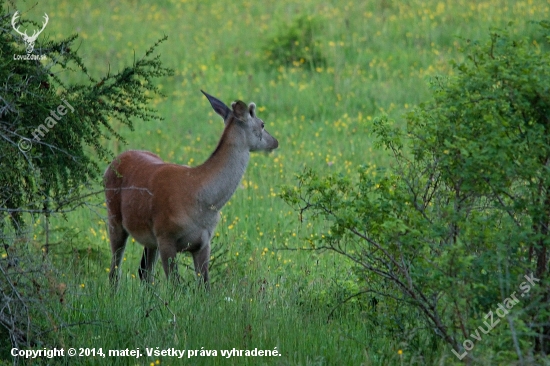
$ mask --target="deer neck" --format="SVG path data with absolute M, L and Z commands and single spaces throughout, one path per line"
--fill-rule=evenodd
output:
M 211 210 L 218 211 L 227 203 L 236 190 L 244 174 L 250 158 L 250 152 L 243 139 L 245 138 L 239 126 L 228 126 L 225 130 L 220 140 L 216 149 L 206 162 L 196 168 L 200 172 L 203 179 L 202 188 L 199 195 L 201 203 Z

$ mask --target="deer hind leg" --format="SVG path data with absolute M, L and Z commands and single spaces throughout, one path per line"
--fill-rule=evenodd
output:
M 157 248 L 149 248 L 145 247 L 143 253 L 140 265 L 138 272 L 139 276 L 142 281 L 151 282 L 152 278 L 153 270 L 155 263 L 158 257 L 159 252 Z
M 117 285 L 119 280 L 121 264 L 126 244 L 127 239 L 129 235 L 127 231 L 123 228 L 122 224 L 114 222 L 114 220 L 109 220 L 109 234 L 112 254 L 112 258 L 109 276 L 110 280 L 112 284 Z

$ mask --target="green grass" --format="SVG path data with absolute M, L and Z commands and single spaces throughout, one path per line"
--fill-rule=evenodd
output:
M 293 291 L 289 277 L 276 283 L 251 277 L 231 278 L 222 284 L 218 280 L 209 294 L 195 290 L 194 286 L 176 291 L 159 284 L 146 288 L 132 278 L 115 296 L 106 298 L 104 294 L 110 291 L 105 281 L 95 281 L 81 290 L 91 297 L 84 301 L 85 306 L 74 311 L 70 318 L 75 323 L 98 319 L 102 320 L 113 319 L 117 320 L 80 326 L 76 332 L 78 341 L 74 340 L 70 344 L 82 343 L 90 347 L 109 349 L 140 348 L 145 355 L 145 348 L 175 349 L 217 350 L 219 358 L 194 357 L 190 360 L 192 364 L 202 365 L 221 364 L 318 364 L 320 360 L 324 364 L 359 364 L 365 356 L 357 351 L 361 346 L 361 339 L 368 337 L 364 325 L 348 314 L 338 314 L 328 321 L 318 316 L 317 311 L 301 303 L 300 294 Z M 267 357 L 262 359 L 241 357 L 234 359 L 221 358 L 221 350 L 242 349 L 257 349 L 272 350 L 276 347 L 282 355 L 280 359 Z M 137 363 L 146 364 L 160 359 L 163 364 L 179 364 L 177 360 L 167 357 L 145 357 Z M 106 358 L 111 363 L 128 364 L 128 359 Z M 345 329 L 340 329 L 342 320 L 351 325 Z M 332 336 L 319 338 L 323 334 Z
M 51 20 L 42 36 L 57 39 L 79 32 L 79 52 L 94 78 L 129 64 L 165 34 L 170 38 L 158 50 L 165 65 L 175 70 L 175 76 L 158 81 L 167 97 L 152 100 L 164 122 L 135 121 L 135 131 L 118 128 L 128 142 L 104 141 L 116 154 L 128 149 L 147 149 L 174 163 L 196 165 L 205 160 L 215 147 L 224 126 L 200 92 L 200 88 L 226 102 L 238 99 L 256 102 L 267 129 L 279 140 L 280 148 L 271 155 L 253 155 L 241 186 L 224 210 L 213 243 L 212 291 L 208 294 L 196 290 L 192 271 L 183 271 L 183 285 L 169 287 L 158 264 L 156 284 L 147 289 L 136 278 L 142 246 L 128 244 L 120 291 L 113 296 L 107 284 L 110 255 L 102 196 L 90 199 L 91 206 L 52 221 L 52 256 L 57 263 L 73 262 L 69 269 L 62 265 L 69 288 L 65 304 L 58 309 L 67 325 L 59 334 L 64 346 L 112 349 L 154 348 L 201 349 L 275 349 L 283 355 L 279 357 L 249 358 L 196 357 L 183 362 L 171 357 L 79 359 L 81 363 L 149 364 L 158 360 L 161 364 L 226 365 L 238 364 L 325 365 L 431 364 L 455 362 L 449 348 L 438 342 L 430 330 L 407 327 L 418 323 L 418 314 L 402 313 L 381 301 L 375 311 L 364 298 L 344 304 L 330 315 L 339 302 L 360 289 L 349 263 L 328 253 L 283 250 L 289 248 L 309 248 L 308 240 L 322 234 L 325 224 L 303 220 L 277 197 L 281 186 L 297 184 L 293 176 L 305 168 L 351 175 L 362 164 L 385 168 L 390 162 L 385 152 L 373 148 L 369 122 L 383 112 L 397 119 L 416 104 L 429 97 L 427 81 L 432 75 L 453 73 L 448 61 L 459 56 L 458 48 L 467 39 L 486 38 L 490 27 L 502 27 L 513 19 L 516 32 L 531 32 L 529 20 L 549 19 L 550 6 L 544 1 L 352 1 L 280 1 L 271 3 L 247 1 L 122 1 L 15 1 L 24 18 L 39 21 L 45 11 Z M 326 67 L 272 67 L 263 52 L 267 43 L 299 15 L 311 15 L 321 23 L 320 50 L 326 59 Z M 34 242 L 43 243 L 43 221 L 34 222 Z M 180 268 L 191 263 L 187 256 L 179 256 Z M 61 77 L 83 81 L 79 76 L 67 74 Z

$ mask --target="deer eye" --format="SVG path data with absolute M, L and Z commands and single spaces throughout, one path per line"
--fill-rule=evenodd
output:
M 261 128 L 264 129 L 265 124 L 263 121 L 261 124 Z

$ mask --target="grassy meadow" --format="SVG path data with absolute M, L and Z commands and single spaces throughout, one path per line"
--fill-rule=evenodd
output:
M 130 239 L 122 267 L 120 291 L 111 294 L 108 282 L 110 253 L 102 194 L 90 197 L 88 206 L 49 221 L 51 256 L 61 272 L 57 281 L 67 286 L 63 301 L 55 311 L 63 322 L 53 335 L 64 348 L 140 349 L 143 357 L 79 357 L 78 364 L 181 365 L 390 365 L 459 364 L 452 352 L 431 330 L 422 328 L 416 312 L 401 311 L 379 299 L 375 307 L 367 298 L 349 298 L 360 289 L 351 264 L 329 252 L 310 251 L 311 243 L 326 230 L 327 224 L 300 216 L 278 197 L 282 187 L 296 184 L 295 175 L 306 169 L 352 175 L 361 166 L 368 166 L 372 174 L 382 174 L 391 161 L 385 152 L 374 147 L 369 130 L 372 119 L 384 113 L 401 123 L 403 113 L 430 97 L 427 81 L 433 76 L 453 74 L 449 60 L 460 58 L 459 47 L 469 40 L 487 39 L 491 28 L 514 22 L 513 32 L 532 32 L 530 21 L 550 18 L 550 3 L 540 0 L 494 0 L 322 1 L 318 0 L 269 2 L 172 0 L 76 1 L 14 1 L 24 18 L 39 21 L 46 12 L 50 22 L 41 37 L 61 39 L 77 32 L 79 53 L 92 76 L 98 79 L 112 69 L 117 71 L 129 65 L 160 38 L 169 36 L 156 50 L 165 66 L 174 69 L 174 75 L 157 81 L 164 96 L 154 97 L 152 105 L 165 120 L 149 122 L 134 120 L 134 131 L 114 122 L 126 142 L 104 141 L 117 154 L 128 149 L 146 149 L 175 164 L 198 165 L 213 152 L 224 126 L 201 93 L 201 89 L 229 104 L 232 100 L 254 101 L 268 131 L 279 140 L 279 148 L 271 154 L 253 154 L 239 189 L 225 207 L 212 244 L 211 292 L 197 291 L 190 256 L 178 255 L 183 283 L 178 289 L 168 284 L 158 262 L 153 285 L 141 285 L 137 273 L 142 247 Z M 324 60 L 315 65 L 302 58 L 281 66 L 268 51 L 292 29 L 301 16 L 317 25 L 311 43 L 303 46 L 306 56 L 313 46 Z M 217 350 L 217 356 L 178 357 L 147 355 L 145 349 Z M 220 350 L 277 350 L 280 357 L 222 357 Z M 34 221 L 30 244 L 39 247 L 45 240 L 44 218 Z M 65 73 L 59 77 L 83 82 L 82 76 Z M 74 357 L 44 361 L 75 363 Z M 11 360 L 8 349 L 0 358 Z

